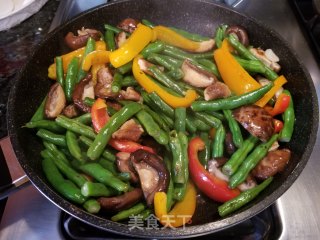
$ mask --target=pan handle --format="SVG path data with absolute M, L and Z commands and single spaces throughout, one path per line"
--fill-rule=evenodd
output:
M 3 155 L 8 167 L 11 178 L 11 183 L 5 185 L 0 187 L 0 200 L 6 198 L 11 194 L 26 186 L 30 185 L 30 182 L 26 174 L 20 165 L 13 150 L 11 142 L 9 137 L 5 137 L 1 139 L 0 140 L 0 150 L 2 150 Z

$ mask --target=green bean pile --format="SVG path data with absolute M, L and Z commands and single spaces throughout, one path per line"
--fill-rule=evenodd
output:
M 228 160 L 219 168 L 228 179 L 229 189 L 235 189 L 248 178 L 252 171 L 267 154 L 276 142 L 290 142 L 294 127 L 294 110 L 292 97 L 289 91 L 284 88 L 283 92 L 291 97 L 290 104 L 282 114 L 276 115 L 274 119 L 281 120 L 284 125 L 281 131 L 273 134 L 268 140 L 263 142 L 244 129 L 234 117 L 233 110 L 245 106 L 252 105 L 272 89 L 274 80 L 278 78 L 278 74 L 266 66 L 243 45 L 234 35 L 226 33 L 228 26 L 222 23 L 211 35 L 216 44 L 213 50 L 200 53 L 192 53 L 159 40 L 149 43 L 140 53 L 145 60 L 152 64 L 148 69 L 147 75 L 167 92 L 174 96 L 184 96 L 187 90 L 194 90 L 199 95 L 190 107 L 172 107 L 154 91 L 149 93 L 139 84 L 132 73 L 132 61 L 116 68 L 106 63 L 113 73 L 113 80 L 110 86 L 113 93 L 118 93 L 128 87 L 133 88 L 141 97 L 139 101 L 114 98 L 110 100 L 121 107 L 117 109 L 108 104 L 107 111 L 109 119 L 98 133 L 93 129 L 91 112 L 82 112 L 73 117 L 67 117 L 61 113 L 53 118 L 47 118 L 45 112 L 49 96 L 46 96 L 28 123 L 23 126 L 33 130 L 43 143 L 43 149 L 41 153 L 43 170 L 48 181 L 61 196 L 91 213 L 103 215 L 98 198 L 120 196 L 141 185 L 133 183 L 130 173 L 120 172 L 117 166 L 117 150 L 109 144 L 114 134 L 123 124 L 132 119 L 143 128 L 144 132 L 141 138 L 137 143 L 142 144 L 144 138 L 152 138 L 157 147 L 149 146 L 162 159 L 169 174 L 169 183 L 166 191 L 168 212 L 176 203 L 183 201 L 188 182 L 194 180 L 190 175 L 188 146 L 191 139 L 199 136 L 206 145 L 198 154 L 201 165 L 208 170 L 210 160 L 224 157 Z M 181 66 L 187 59 L 199 70 L 215 75 L 217 81 L 224 82 L 213 57 L 213 51 L 221 46 L 225 38 L 235 50 L 234 56 L 238 63 L 252 76 L 260 75 L 268 79 L 270 83 L 258 89 L 239 95 L 233 93 L 227 97 L 204 101 L 204 88 L 193 86 L 182 80 L 184 75 Z M 56 80 L 63 88 L 67 105 L 73 104 L 75 87 L 90 73 L 82 69 L 83 59 L 95 49 L 95 39 L 89 38 L 82 58 L 74 57 L 68 65 L 67 71 L 63 71 L 63 59 L 60 55 L 55 58 Z M 242 192 L 239 196 L 219 206 L 219 214 L 223 217 L 231 213 L 250 201 L 272 181 L 272 176 L 255 187 Z M 147 204 L 145 200 L 141 200 L 114 214 L 110 220 L 117 221 L 127 220 L 131 215 L 141 215 L 145 220 L 154 210 L 152 204 Z M 105 24 L 105 34 L 100 39 L 106 43 L 109 51 L 116 51 L 118 47 L 114 39 L 122 30 L 110 24 Z M 211 38 L 172 27 L 171 29 L 187 39 L 198 42 L 205 41 Z M 227 134 L 231 134 L 234 151 L 228 154 L 226 147 Z M 83 104 L 90 110 L 98 96 L 83 99 Z M 141 23 L 153 29 L 155 25 L 146 20 Z M 275 102 L 270 100 L 268 104 L 272 108 Z M 128 38 L 130 33 L 126 32 Z

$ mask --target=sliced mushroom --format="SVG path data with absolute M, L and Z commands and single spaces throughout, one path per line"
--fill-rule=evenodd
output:
M 267 111 L 260 107 L 255 105 L 247 105 L 236 109 L 233 112 L 233 117 L 248 131 L 254 136 L 258 138 L 262 141 L 264 142 L 268 140 L 272 136 L 274 132 L 274 128 L 273 119 L 272 117 Z
M 248 34 L 246 30 L 246 29 L 241 26 L 237 25 L 233 25 L 235 26 L 229 26 L 226 30 L 226 34 L 234 34 L 241 43 L 245 46 L 249 46 L 249 39 Z
M 268 151 L 272 151 L 277 150 L 280 146 L 278 141 L 275 141 L 269 149 Z
M 118 93 L 116 93 L 112 92 L 111 86 L 113 79 L 113 75 L 109 67 L 104 67 L 100 69 L 99 69 L 97 73 L 97 82 L 94 88 L 95 95 L 101 98 L 116 98 L 118 95 Z
M 278 72 L 281 70 L 281 66 L 275 61 L 272 60 L 274 59 L 276 60 L 279 59 L 274 53 L 275 56 L 270 57 L 270 55 L 273 55 L 270 52 L 271 48 L 269 51 L 266 56 L 266 54 L 265 51 L 259 48 L 250 48 L 251 53 L 259 59 L 267 66 L 273 70 L 273 71 Z
M 231 132 L 227 130 L 226 135 L 224 143 L 225 149 L 227 154 L 230 156 L 235 152 L 237 148 L 236 147 L 233 141 L 233 137 Z
M 275 62 L 279 62 L 280 60 L 278 56 L 276 55 L 272 49 L 266 49 L 265 51 L 265 55 L 270 61 Z
M 237 186 L 238 189 L 243 192 L 244 191 L 246 191 L 256 186 L 257 184 L 257 182 L 255 180 L 252 176 L 252 175 L 249 174 L 245 181 Z
M 266 179 L 271 176 L 273 176 L 277 173 L 283 171 L 285 167 L 289 161 L 291 156 L 291 151 L 288 149 L 277 149 L 279 150 L 269 151 L 267 155 L 267 156 L 264 157 L 252 171 L 252 175 L 257 178 L 262 180 Z
M 116 47 L 119 48 L 126 42 L 127 38 L 126 33 L 122 31 L 123 32 L 121 32 L 117 34 L 116 33 L 115 39 Z
M 163 161 L 160 157 L 156 155 L 143 150 L 138 150 L 132 153 L 130 158 L 134 168 L 138 174 L 142 190 L 143 190 L 144 196 L 148 205 L 151 206 L 153 203 L 154 196 L 156 192 L 166 191 L 168 187 L 169 181 L 169 173 Z
M 220 179 L 224 180 L 228 182 L 229 181 L 229 177 L 223 173 L 222 172 L 220 168 L 223 164 L 217 160 L 215 159 L 213 159 L 208 161 L 208 170 L 210 174 L 215 176 Z M 225 162 L 226 162 L 224 158 L 223 160 Z
M 144 130 L 141 125 L 135 122 L 135 120 L 131 119 L 127 121 L 126 121 L 119 129 L 112 134 L 112 138 L 116 139 L 129 140 L 137 142 L 140 138 Z
M 126 32 L 132 33 L 137 27 L 137 25 L 138 25 L 140 21 L 137 20 L 132 18 L 127 18 L 123 20 L 116 26 Z
M 127 192 L 122 195 L 114 197 L 101 197 L 97 199 L 103 209 L 110 212 L 116 212 L 130 208 L 132 206 L 138 202 L 143 198 L 143 194 L 141 189 L 140 188 L 136 188 L 131 191 Z
M 59 83 L 56 83 L 51 86 L 51 87 L 48 94 L 45 105 L 45 113 L 46 117 L 50 119 L 55 118 L 62 112 L 66 104 L 66 99 L 63 88 L 61 86 Z
M 140 93 L 136 92 L 138 91 L 135 91 L 133 87 L 127 87 L 126 90 L 120 90 L 120 96 L 119 96 L 121 99 L 135 101 L 140 102 L 142 101 L 142 97 L 141 97 Z
M 74 105 L 76 104 L 71 104 L 67 106 L 63 109 L 63 112 L 61 113 L 69 118 L 73 118 L 79 115 L 80 114 L 78 108 Z
M 204 88 L 209 86 L 214 83 L 217 79 L 216 76 L 211 73 L 201 69 L 194 65 L 191 61 L 187 59 L 183 63 L 181 67 L 182 70 L 184 74 L 183 80 L 191 85 L 195 87 L 202 87 Z
M 116 110 L 117 111 L 119 111 L 122 107 L 122 106 L 119 102 L 112 100 L 111 101 L 110 99 L 106 101 L 107 106 L 112 108 Z
M 191 51 L 193 52 L 202 53 L 200 52 L 205 52 L 209 51 L 213 49 L 215 45 L 215 41 L 214 39 L 210 39 L 208 40 L 199 42 L 199 47 L 196 49 Z
M 70 32 L 65 36 L 65 42 L 69 48 L 73 49 L 74 50 L 85 46 L 89 37 L 90 37 L 96 40 L 96 41 L 100 39 L 101 35 L 102 35 L 100 31 L 93 29 L 87 29 L 83 28 L 80 30 L 78 30 L 78 36 L 74 35 L 74 33 Z
M 120 172 L 126 172 L 130 174 L 130 181 L 134 183 L 136 183 L 140 180 L 139 179 L 135 170 L 134 169 L 130 160 L 130 153 L 122 152 L 118 152 L 116 155 L 116 161 L 117 167 Z
M 204 91 L 204 97 L 206 101 L 216 99 L 229 97 L 231 94 L 231 92 L 228 86 L 225 84 L 219 81 L 215 81 L 215 82 L 207 87 L 206 88 Z
M 149 135 L 143 135 L 143 137 L 141 139 L 140 143 L 145 146 L 147 146 L 153 149 L 155 152 L 156 153 L 161 155 L 161 152 L 162 154 L 164 150 L 164 146 L 158 143 L 154 138 Z
M 153 74 L 150 70 L 149 72 L 149 68 L 152 66 L 156 66 L 154 64 L 142 58 L 141 57 L 138 61 L 138 63 L 140 70 L 141 70 L 145 73 L 151 76 L 153 76 Z M 162 72 L 164 69 L 163 67 L 157 66 Z
M 270 83 L 271 83 L 271 81 L 265 78 L 258 75 L 256 78 L 256 80 L 261 84 L 259 85 L 264 86 Z M 283 91 L 284 90 L 283 87 L 280 87 L 277 91 L 273 97 L 273 100 L 276 101 L 276 100 Z
M 84 104 L 83 100 L 87 97 L 95 99 L 94 89 L 92 81 L 92 76 L 91 74 L 87 74 L 87 76 L 80 81 L 80 82 L 76 84 L 72 97 L 74 103 L 81 111 L 86 112 L 90 112 L 90 110 L 91 108 L 85 104 Z

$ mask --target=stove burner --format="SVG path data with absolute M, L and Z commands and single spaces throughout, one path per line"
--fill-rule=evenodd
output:
M 219 232 L 208 235 L 192 238 L 189 239 L 196 239 L 200 240 L 205 239 L 210 239 L 214 240 L 217 239 L 222 240 L 226 239 L 231 240 L 241 240 L 272 239 L 277 239 L 281 236 L 282 230 L 281 220 L 276 205 L 271 206 L 259 214 L 239 224 Z M 116 239 L 138 239 L 133 237 L 124 236 L 99 229 L 83 222 L 75 218 L 64 212 L 61 212 L 60 217 L 60 229 L 63 236 L 68 240 L 85 240 L 94 239 L 98 240 Z
M 320 14 L 319 10 L 314 3 L 316 1 L 312 0 L 293 0 L 292 5 L 296 12 L 299 20 L 307 34 L 312 43 L 313 47 L 316 51 L 318 59 L 319 57 L 320 59 Z

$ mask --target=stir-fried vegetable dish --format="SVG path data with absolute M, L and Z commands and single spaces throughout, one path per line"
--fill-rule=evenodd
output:
M 148 21 L 128 18 L 115 25 L 105 24 L 104 32 L 94 29 L 79 29 L 77 33 L 68 33 L 65 37 L 65 43 L 71 50 L 65 54 L 58 53 L 48 68 L 48 81 L 52 81 L 52 85 L 44 100 L 25 127 L 32 129 L 43 143 L 42 158 L 42 167 L 49 184 L 64 198 L 91 213 L 110 217 L 112 221 L 127 221 L 131 215 L 139 215 L 144 219 L 153 214 L 163 226 L 180 227 L 192 220 L 197 204 L 197 195 L 201 194 L 220 204 L 217 211 L 221 217 L 227 216 L 252 200 L 272 182 L 273 177 L 285 169 L 291 154 L 291 150 L 283 147 L 281 143 L 290 141 L 293 132 L 295 119 L 292 96 L 285 86 L 287 79 L 281 73 L 280 58 L 270 49 L 263 49 L 250 45 L 249 33 L 241 26 L 230 26 L 223 24 L 212 30 L 212 36 L 208 37 L 188 32 L 181 29 L 154 24 Z

